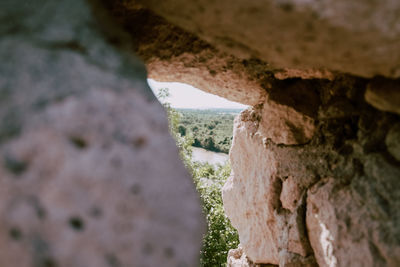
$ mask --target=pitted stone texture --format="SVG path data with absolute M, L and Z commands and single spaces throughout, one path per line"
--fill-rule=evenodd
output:
M 275 156 L 275 152 L 265 147 L 265 138 L 257 132 L 258 120 L 257 111 L 248 109 L 235 119 L 233 144 L 230 153 L 232 172 L 223 189 L 223 195 L 224 209 L 232 224 L 238 231 L 243 250 L 251 262 L 258 264 L 277 264 L 289 254 L 280 255 L 280 251 L 287 250 L 299 256 L 298 262 L 311 253 L 307 238 L 304 235 L 304 225 L 301 219 L 304 215 L 302 209 L 297 209 L 292 214 L 282 209 L 280 198 L 282 186 L 281 178 L 277 175 L 278 162 Z
M 307 206 L 307 225 L 310 241 L 315 253 L 318 264 L 322 267 L 345 266 L 398 266 L 400 262 L 400 245 L 397 238 L 399 229 L 395 216 L 399 198 L 393 200 L 389 203 L 382 200 L 380 194 L 384 193 L 388 199 L 398 193 L 399 188 L 395 185 L 393 189 L 388 188 L 390 176 L 381 176 L 386 171 L 376 169 L 382 167 L 389 167 L 380 157 L 372 156 L 367 162 L 370 172 L 366 175 L 370 175 L 375 179 L 379 177 L 380 180 L 368 180 L 368 178 L 359 179 L 349 187 L 342 187 L 332 178 L 325 179 L 314 186 L 308 191 Z M 376 195 L 372 192 L 381 192 Z M 368 164 L 376 164 L 374 167 Z M 389 190 L 384 192 L 384 188 Z
M 188 263 L 197 259 L 189 244 L 198 238 L 197 228 L 202 224 L 196 221 L 200 212 L 191 181 L 179 158 L 173 139 L 167 133 L 167 124 L 161 107 L 149 105 L 140 94 L 133 92 L 115 93 L 96 89 L 78 97 L 71 97 L 46 109 L 43 115 L 37 116 L 19 137 L 2 147 L 1 187 L 5 192 L 0 196 L 1 230 L 0 247 L 12 246 L 13 250 L 1 249 L 0 266 L 30 266 L 52 260 L 59 266 L 109 266 L 108 260 L 115 261 L 124 266 L 135 266 L 140 258 L 140 266 L 153 266 L 160 262 L 165 266 L 175 266 L 180 263 Z M 25 170 L 16 171 L 12 162 L 26 165 Z M 20 236 L 17 241 L 11 231 L 18 231 Z M 172 231 L 177 226 L 180 231 Z
M 322 68 L 369 77 L 377 75 L 383 75 L 389 77 L 400 77 L 400 57 L 399 44 L 400 29 L 399 25 L 400 19 L 399 13 L 400 3 L 396 0 L 372 1 L 357 0 L 353 1 L 341 0 L 306 1 L 300 0 L 277 1 L 273 0 L 264 1 L 254 0 L 245 1 L 237 0 L 224 0 L 216 1 L 200 0 L 195 3 L 183 0 L 171 0 L 162 2 L 155 0 L 136 0 L 131 2 L 139 2 L 153 10 L 175 24 L 189 31 L 198 35 L 223 51 L 227 51 L 241 58 L 257 57 L 277 68 L 307 69 L 314 68 Z
M 192 181 L 179 157 L 175 142 L 169 134 L 166 115 L 162 107 L 155 99 L 147 85 L 144 65 L 136 59 L 117 51 L 102 34 L 107 29 L 98 27 L 86 1 L 7 1 L 2 3 L 0 15 L 3 22 L 0 31 L 0 60 L 7 63 L 0 66 L 0 266 L 55 266 L 64 267 L 105 266 L 195 266 L 198 262 L 202 230 L 204 225 L 199 200 Z M 126 40 L 103 16 L 102 21 L 120 40 Z

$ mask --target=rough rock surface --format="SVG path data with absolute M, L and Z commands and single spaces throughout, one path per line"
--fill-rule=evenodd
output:
M 224 188 L 223 195 L 225 210 L 238 231 L 243 248 L 230 253 L 228 264 L 242 266 L 396 266 L 400 266 L 399 128 L 399 1 L 369 1 L 237 0 L 205 1 L 110 1 L 68 1 L 34 0 L 26 2 L 5 0 L 0 5 L 0 60 L 0 102 L 0 266 L 196 266 L 203 223 L 198 200 L 188 174 L 179 159 L 176 147 L 168 132 L 165 114 L 147 86 L 144 66 L 131 54 L 136 52 L 149 68 L 149 76 L 158 80 L 187 82 L 204 90 L 252 106 L 235 120 L 234 140 L 231 152 L 232 174 Z M 110 14 L 120 22 L 117 28 L 111 22 Z M 121 33 L 122 26 L 130 35 Z
M 271 139 L 274 143 L 291 145 L 294 144 L 301 144 L 306 142 L 312 138 L 315 129 L 314 124 L 314 120 L 306 115 L 296 111 L 294 108 L 274 102 L 267 98 L 263 105 L 259 130 L 263 136 Z
M 286 256 L 280 255 L 281 251 L 287 256 L 291 253 L 297 254 L 299 262 L 308 256 L 312 257 L 312 252 L 305 234 L 305 226 L 302 220 L 303 210 L 299 209 L 292 213 L 287 212 L 282 206 L 280 199 L 282 188 L 282 181 L 277 171 L 279 164 L 274 152 L 266 148 L 267 139 L 258 132 L 257 110 L 246 110 L 235 120 L 234 137 L 232 148 L 230 152 L 230 157 L 232 168 L 231 176 L 223 188 L 223 194 L 224 208 L 234 227 L 238 230 L 241 243 L 246 254 L 253 263 L 260 263 L 279 264 L 280 260 Z
M 338 185 L 335 179 L 329 178 L 324 179 L 309 189 L 307 200 L 307 226 L 311 244 L 314 250 L 318 264 L 322 267 L 339 266 L 398 266 L 400 262 L 399 254 L 400 250 L 398 237 L 399 233 L 398 226 L 393 225 L 393 217 L 397 216 L 395 211 L 400 203 L 398 195 L 399 187 L 389 188 L 390 180 L 400 178 L 400 171 L 396 170 L 392 173 L 387 173 L 383 168 L 388 167 L 382 158 L 376 155 L 372 155 L 367 158 L 366 167 L 370 172 L 366 172 L 365 177 L 361 177 L 346 187 Z M 392 199 L 383 205 L 381 197 Z M 379 191 L 378 195 L 373 191 Z M 383 175 L 387 176 L 382 180 Z
M 177 81 L 189 83 L 205 91 L 253 106 L 236 120 L 231 158 L 233 172 L 224 189 L 223 195 L 226 212 L 239 232 L 244 255 L 255 264 L 273 264 L 283 266 L 317 266 L 324 254 L 307 229 L 306 220 L 308 192 L 325 177 L 335 180 L 335 188 L 350 188 L 351 200 L 366 199 L 373 194 L 371 206 L 377 211 L 396 204 L 400 196 L 394 193 L 398 188 L 395 179 L 398 170 L 396 130 L 389 131 L 398 120 L 398 80 L 392 78 L 400 77 L 399 58 L 398 2 L 385 0 L 378 5 L 363 1 L 284 1 L 195 1 L 151 1 L 110 2 L 112 13 L 133 37 L 132 49 L 142 58 L 149 69 L 149 76 L 159 81 Z M 380 217 L 372 213 L 363 213 L 366 221 L 375 221 L 374 225 L 363 225 L 364 229 L 374 228 L 377 236 L 392 235 L 392 239 L 373 243 L 364 235 L 360 240 L 353 239 L 350 227 L 340 233 L 342 241 L 367 254 L 371 264 L 392 266 L 398 259 L 377 256 L 381 250 L 388 254 L 396 252 L 399 245 L 398 217 L 396 211 L 391 218 Z M 352 258 L 344 254 L 344 246 L 333 242 L 332 258 L 339 267 L 342 262 L 353 265 Z M 367 175 L 371 166 L 385 165 L 386 174 Z M 392 183 L 392 193 L 380 193 L 380 187 Z M 346 218 L 337 216 L 336 226 L 346 223 Z M 246 265 L 244 257 L 230 255 L 241 263 Z M 371 155 L 377 156 L 381 161 L 369 162 Z M 335 210 L 341 203 L 329 200 Z M 332 225 L 325 221 L 326 228 L 331 231 Z M 379 74 L 387 77 L 368 79 Z M 320 239 L 325 232 L 316 232 Z M 360 184 L 369 184 L 368 189 Z M 349 213 L 358 211 L 349 208 Z M 349 75 L 357 74 L 364 78 Z
M 291 212 L 295 211 L 295 210 L 297 206 L 302 197 L 302 188 L 298 184 L 293 177 L 289 176 L 283 181 L 282 185 L 282 189 L 280 197 L 280 201 L 282 202 L 282 207 L 291 211 Z
M 203 222 L 199 200 L 190 177 L 179 158 L 174 140 L 169 134 L 165 112 L 147 86 L 144 65 L 135 58 L 114 47 L 115 40 L 125 41 L 126 36 L 110 24 L 99 5 L 90 6 L 84 1 L 6 1 L 0 3 L 0 60 L 0 145 L 0 266 L 46 266 L 73 267 L 92 266 L 195 266 L 198 262 Z M 101 22 L 94 20 L 91 7 L 101 18 Z M 124 47 L 119 41 L 119 49 Z
M 397 123 L 391 127 L 386 137 L 385 142 L 388 151 L 396 160 L 400 161 L 400 123 Z
M 373 1 L 356 0 L 352 1 L 342 0 L 326 0 L 318 1 L 288 0 L 284 1 L 270 0 L 261 1 L 257 0 L 221 0 L 217 1 L 201 0 L 194 2 L 183 0 L 167 0 L 162 2 L 155 0 L 131 0 L 130 3 L 140 3 L 150 8 L 173 23 L 199 36 L 219 49 L 235 55 L 240 58 L 258 58 L 267 62 L 275 68 L 307 69 L 312 68 L 334 70 L 369 77 L 376 75 L 383 75 L 387 77 L 400 77 L 400 52 L 398 48 L 400 44 L 400 2 L 395 0 Z
M 372 80 L 368 86 L 366 91 L 365 96 L 366 101 L 376 108 L 381 110 L 395 113 L 400 114 L 400 93 L 399 95 L 400 87 L 400 79 L 396 80 L 390 80 L 382 78 L 377 78 Z
M 228 252 L 228 256 L 227 267 L 273 267 L 277 265 L 267 264 L 255 264 L 251 262 L 243 251 L 242 247 L 239 245 L 240 246 L 236 249 L 232 249 Z
M 134 42 L 133 49 L 145 62 L 149 73 L 149 77 L 160 81 L 171 82 L 178 81 L 190 84 L 209 93 L 217 94 L 228 99 L 250 105 L 255 105 L 262 101 L 265 91 L 266 81 L 272 77 L 272 72 L 268 73 L 269 67 L 264 63 L 254 59 L 244 60 L 220 51 L 205 41 L 179 27 L 173 25 L 163 18 L 141 5 L 124 2 L 113 2 L 109 7 L 114 15 L 132 36 Z
M 315 123 L 314 133 L 308 142 L 301 145 L 288 145 L 276 143 L 261 126 L 266 115 L 261 105 L 246 110 L 235 120 L 233 145 L 230 153 L 232 173 L 223 189 L 224 208 L 233 225 L 238 231 L 243 250 L 249 261 L 259 264 L 275 264 L 281 266 L 322 266 L 397 266 L 399 262 L 400 237 L 399 218 L 396 208 L 400 203 L 399 187 L 400 165 L 395 156 L 397 152 L 397 126 L 399 119 L 397 115 L 378 111 L 364 101 L 364 93 L 368 83 L 361 79 L 348 76 L 343 76 L 321 83 L 315 82 L 314 87 L 319 94 L 318 111 L 314 113 Z M 285 124 L 266 124 L 276 133 L 285 133 Z M 296 101 L 296 109 L 306 112 L 301 101 Z M 311 103 L 308 97 L 302 100 Z

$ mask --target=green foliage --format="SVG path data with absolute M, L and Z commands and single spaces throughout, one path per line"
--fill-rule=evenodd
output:
M 221 190 L 223 185 L 230 174 L 231 170 L 229 164 L 215 166 L 205 163 L 193 162 L 191 148 L 192 144 L 202 146 L 207 149 L 217 151 L 229 151 L 231 137 L 232 133 L 233 115 L 210 113 L 193 112 L 189 113 L 175 110 L 167 103 L 163 103 L 168 114 L 170 131 L 175 139 L 180 150 L 181 156 L 186 166 L 192 173 L 194 182 L 203 204 L 203 211 L 206 217 L 208 228 L 207 232 L 203 238 L 203 247 L 201 253 L 200 265 L 205 267 L 212 266 L 226 266 L 227 260 L 227 254 L 230 249 L 238 247 L 239 241 L 237 232 L 231 225 L 229 220 L 224 213 Z M 164 100 L 169 96 L 168 89 L 161 89 L 158 97 Z M 212 130 L 212 134 L 201 138 L 202 134 L 208 130 Z M 221 140 L 226 147 L 222 148 L 215 144 Z
M 192 151 L 191 147 L 194 142 L 192 135 L 182 135 L 180 132 L 180 127 L 179 123 L 181 119 L 181 114 L 176 110 L 171 107 L 170 103 L 166 102 L 166 98 L 170 96 L 168 88 L 161 88 L 157 96 L 157 98 L 164 102 L 163 105 L 167 113 L 169 124 L 169 129 L 172 135 L 176 141 L 178 147 L 180 151 L 180 155 L 186 166 L 190 166 L 191 163 Z
M 231 225 L 229 220 L 224 213 L 222 199 L 221 190 L 223 185 L 230 174 L 230 167 L 229 162 L 223 166 L 215 167 L 207 163 L 203 164 L 197 163 L 193 163 L 193 176 L 196 187 L 200 195 L 203 205 L 203 210 L 206 216 L 208 230 L 203 239 L 203 248 L 201 252 L 201 257 L 200 262 L 201 266 L 226 266 L 227 258 L 227 254 L 230 249 L 238 247 L 239 241 L 237 232 Z
M 217 152 L 228 153 L 231 146 L 234 116 L 238 114 L 241 110 L 233 109 L 211 109 L 205 110 L 183 109 L 179 109 L 178 111 L 181 117 L 178 128 L 179 127 L 185 128 L 185 134 L 193 135 L 194 141 L 193 146 L 198 147 Z

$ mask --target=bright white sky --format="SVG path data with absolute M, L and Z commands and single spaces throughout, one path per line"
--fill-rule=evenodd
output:
M 244 109 L 248 106 L 239 103 L 233 102 L 212 94 L 207 93 L 187 84 L 175 82 L 171 83 L 167 82 L 158 82 L 152 79 L 148 79 L 148 83 L 156 96 L 158 93 L 160 88 L 169 88 L 170 97 L 165 100 L 170 103 L 173 108 L 189 108 L 196 109 L 219 108 L 227 108 Z

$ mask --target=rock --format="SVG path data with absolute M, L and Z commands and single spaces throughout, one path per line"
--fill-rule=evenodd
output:
M 89 6 L 86 1 L 6 1 L 1 4 L 0 17 L 3 22 L 0 27 L 0 60 L 8 63 L 0 65 L 0 266 L 76 266 L 195 266 L 198 262 L 204 220 L 201 214 L 200 202 L 189 174 L 181 162 L 175 142 L 169 134 L 166 115 L 146 84 L 146 70 L 141 62 L 108 43 L 107 28 L 114 36 L 114 41 L 125 41 L 124 37 L 102 14 L 101 6 Z M 94 19 L 92 11 L 102 18 L 100 23 Z
M 350 82 L 346 79 L 319 89 L 326 98 L 322 104 L 311 100 L 310 106 L 320 105 L 311 141 L 305 144 L 293 145 L 277 143 L 265 133 L 266 119 L 280 119 L 265 111 L 265 104 L 248 109 L 235 119 L 233 144 L 230 153 L 232 172 L 223 189 L 224 208 L 234 227 L 238 230 L 243 252 L 247 257 L 249 262 L 256 264 L 273 264 L 283 266 L 399 266 L 399 258 L 392 255 L 399 255 L 399 224 L 396 209 L 400 205 L 399 184 L 400 170 L 397 162 L 386 153 L 385 144 L 389 152 L 391 147 L 396 147 L 398 122 L 395 115 L 381 112 L 370 108 L 362 99 L 364 91 L 363 83 L 355 83 L 352 95 L 343 89 Z M 288 109 L 304 116 L 313 114 L 296 101 L 292 101 L 295 105 L 283 97 L 286 89 L 284 86 L 279 97 L 272 90 L 267 99 L 277 106 L 276 100 L 283 106 L 282 110 Z M 379 127 L 363 127 L 361 125 L 370 123 L 374 117 Z M 280 137 L 276 129 L 276 138 L 280 138 L 286 131 L 282 128 Z M 359 123 L 359 114 L 363 114 L 363 123 Z M 242 265 L 242 256 L 234 258 Z M 366 137 L 369 141 L 368 146 L 364 145 Z M 287 116 L 290 120 L 295 116 Z
M 371 81 L 368 86 L 365 95 L 365 100 L 370 104 L 376 108 L 380 110 L 400 114 L 400 80 L 390 80 L 382 78 L 376 78 Z
M 239 245 L 238 249 L 233 249 L 229 250 L 228 254 L 227 267 L 273 267 L 277 265 L 267 264 L 255 264 L 250 261 L 249 260 L 246 255 L 243 251 L 243 248 Z
M 209 92 L 253 106 L 236 118 L 231 156 L 232 174 L 223 189 L 224 209 L 238 231 L 243 248 L 229 253 L 228 263 L 232 266 L 315 266 L 317 261 L 320 266 L 400 266 L 399 176 L 399 87 L 400 67 L 398 1 L 334 1 L 226 1 L 105 1 L 17 1 L 3 0 L 0 11 L 0 83 L 0 266 L 100 266 L 194 266 L 198 264 L 201 234 L 204 225 L 198 198 L 189 175 L 179 158 L 176 146 L 168 131 L 166 115 L 146 84 L 147 73 L 144 66 L 131 52 L 138 54 L 149 68 L 149 76 L 158 80 L 187 82 Z M 365 79 L 380 74 L 386 77 Z
M 246 256 L 243 252 L 242 246 L 241 248 L 240 245 L 237 249 L 233 249 L 229 250 L 228 254 L 227 267 L 249 267 L 249 263 Z
M 246 78 L 241 74 L 245 69 L 241 63 L 236 60 L 234 62 L 237 69 L 226 69 L 226 65 L 230 58 L 226 58 L 226 55 L 219 55 L 212 52 L 214 51 L 208 51 L 203 54 L 209 55 L 207 62 L 199 62 L 195 59 L 200 56 L 187 53 L 181 56 L 168 60 L 162 60 L 154 59 L 147 63 L 150 77 L 159 81 L 170 82 L 178 81 L 189 84 L 206 92 L 226 98 L 226 99 L 248 105 L 255 105 L 260 103 L 265 96 L 266 92 L 259 83 L 259 81 Z M 190 67 L 186 67 L 186 62 L 193 62 Z
M 400 123 L 396 124 L 389 130 L 389 131 L 386 137 L 385 142 L 388 150 L 394 158 L 396 158 L 399 162 L 400 160 Z
M 218 95 L 227 99 L 249 105 L 255 105 L 262 102 L 266 93 L 265 88 L 268 80 L 273 79 L 272 75 L 268 72 L 268 64 L 257 60 L 244 60 L 227 53 L 218 50 L 205 40 L 175 25 L 139 4 L 133 4 L 128 2 L 114 1 L 111 9 L 115 17 L 120 21 L 123 26 L 129 30 L 134 43 L 134 51 L 146 64 L 150 78 L 158 81 L 171 82 L 177 81 L 189 84 L 206 92 Z M 142 34 L 138 35 L 139 30 Z
M 279 198 L 279 181 L 274 176 L 277 162 L 274 159 L 273 154 L 263 148 L 262 138 L 258 135 L 252 136 L 247 135 L 246 128 L 246 124 L 236 119 L 234 129 L 234 138 L 230 154 L 230 159 L 232 167 L 232 174 L 222 189 L 224 209 L 232 224 L 238 231 L 243 248 L 250 260 L 256 263 L 268 263 L 279 264 L 278 251 L 279 228 L 275 215 Z
M 259 117 L 256 110 L 248 109 L 235 119 L 233 144 L 230 153 L 232 172 L 231 176 L 227 181 L 222 190 L 224 209 L 232 224 L 238 231 L 243 250 L 250 261 L 256 264 L 277 264 L 281 261 L 280 250 L 288 249 L 302 259 L 310 255 L 311 251 L 308 241 L 304 234 L 304 225 L 301 219 L 304 215 L 302 209 L 296 209 L 291 215 L 282 210 L 280 198 L 282 187 L 282 182 L 278 175 L 279 164 L 273 151 L 265 147 L 264 142 L 265 138 L 259 134 L 257 130 Z M 299 206 L 303 205 L 299 200 Z
M 173 24 L 181 27 L 197 35 L 222 51 L 226 51 L 240 58 L 259 58 L 268 63 L 274 69 L 326 69 L 368 77 L 379 75 L 396 78 L 400 76 L 400 59 L 399 42 L 400 30 L 398 26 L 400 19 L 398 12 L 400 5 L 398 1 L 388 0 L 377 2 L 359 0 L 350 2 L 345 0 L 325 1 L 302 1 L 298 0 L 278 1 L 269 0 L 261 2 L 256 0 L 243 1 L 237 0 L 223 0 L 216 2 L 211 2 L 207 0 L 200 0 L 195 3 L 182 0 L 172 0 L 160 2 L 155 0 L 131 0 L 130 3 L 140 3 L 164 17 Z
M 398 186 L 389 190 L 386 186 L 390 184 L 390 180 L 397 179 L 399 172 L 394 171 L 379 157 L 373 156 L 367 160 L 368 177 L 359 178 L 349 187 L 343 187 L 331 178 L 324 179 L 309 190 L 307 200 L 307 214 L 306 218 L 309 237 L 319 266 L 398 266 L 400 261 L 399 254 L 400 248 L 398 240 L 398 228 L 397 219 L 393 218 L 390 211 L 396 208 L 399 202 L 398 193 Z M 392 202 L 388 203 L 381 199 L 382 192 Z M 378 171 L 378 166 L 385 167 L 390 171 Z M 387 233 L 393 233 L 389 237 Z M 381 175 L 385 173 L 386 177 Z
M 308 69 L 304 70 L 285 68 L 286 69 L 278 70 L 274 71 L 274 77 L 281 80 L 296 78 L 307 79 L 323 79 L 332 80 L 335 78 L 335 74 L 325 69 Z
M 288 177 L 282 184 L 282 191 L 280 196 L 280 200 L 282 203 L 283 208 L 290 210 L 292 212 L 294 212 L 300 201 L 302 196 L 302 191 L 300 187 L 296 182 L 293 177 Z
M 299 257 L 299 255 L 294 253 L 292 253 L 285 251 L 281 251 L 280 260 L 279 266 L 286 267 L 318 267 L 318 265 L 315 260 L 314 256 L 312 255 L 308 257 Z
M 337 221 L 329 221 L 329 226 L 327 226 L 328 221 L 334 214 L 334 208 L 329 201 L 329 192 L 332 190 L 333 182 L 331 181 L 330 187 L 324 188 L 324 190 L 319 190 L 318 193 L 313 193 L 317 185 L 308 192 L 307 205 L 307 228 L 311 244 L 313 248 L 319 266 L 323 267 L 327 266 L 328 267 L 338 266 L 338 259 L 334 252 L 336 247 L 334 245 L 337 235 Z M 336 220 L 333 216 L 332 220 Z M 322 210 L 321 207 L 325 207 Z M 361 260 L 358 257 L 357 260 Z M 348 254 L 353 256 L 352 254 Z
M 271 139 L 274 143 L 279 144 L 293 145 L 294 144 L 301 144 L 310 140 L 314 133 L 315 128 L 314 124 L 314 120 L 310 117 L 297 111 L 292 107 L 272 101 L 267 98 L 264 104 L 262 112 L 259 130 L 260 134 L 265 137 Z

